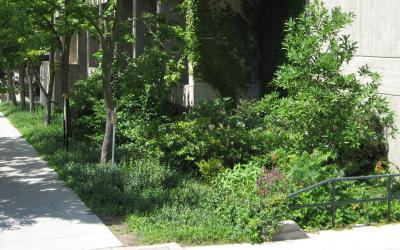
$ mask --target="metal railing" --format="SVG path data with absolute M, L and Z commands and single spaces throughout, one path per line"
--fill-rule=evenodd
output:
M 387 219 L 389 223 L 391 220 L 391 204 L 393 200 L 400 200 L 400 196 L 393 196 L 393 178 L 400 177 L 400 174 L 388 174 L 386 175 L 374 175 L 368 176 L 346 177 L 329 179 L 297 191 L 293 193 L 288 195 L 288 198 L 294 198 L 301 194 L 314 189 L 331 184 L 331 197 L 330 202 L 308 204 L 294 205 L 290 207 L 291 209 L 310 208 L 326 207 L 330 207 L 331 213 L 332 223 L 332 227 L 335 227 L 336 223 L 336 210 L 337 206 L 344 205 L 365 203 L 372 202 L 388 202 L 387 213 Z M 342 182 L 363 180 L 378 179 L 382 178 L 387 179 L 387 184 L 386 188 L 387 192 L 385 197 L 381 197 L 364 199 L 336 200 L 337 183 Z

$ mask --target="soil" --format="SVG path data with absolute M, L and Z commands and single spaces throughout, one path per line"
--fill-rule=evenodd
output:
M 140 245 L 139 244 L 138 238 L 133 232 L 129 232 L 127 228 L 123 218 L 121 217 L 102 216 L 101 219 L 103 222 L 114 234 L 121 242 L 125 247 L 136 246 Z

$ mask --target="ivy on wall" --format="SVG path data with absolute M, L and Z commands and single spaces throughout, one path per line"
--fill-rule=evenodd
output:
M 229 3 L 219 0 L 185 0 L 184 5 L 186 9 L 186 40 L 189 58 L 194 70 L 195 76 L 210 84 L 224 97 L 230 97 L 236 100 L 252 85 L 259 86 L 262 94 L 269 91 L 268 84 L 272 79 L 278 65 L 284 61 L 281 45 L 284 34 L 284 23 L 289 17 L 297 15 L 304 5 L 305 0 L 272 0 L 268 1 L 258 0 L 240 0 L 241 11 L 234 10 Z

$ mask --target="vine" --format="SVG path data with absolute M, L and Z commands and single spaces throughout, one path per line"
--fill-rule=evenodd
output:
M 256 0 L 240 0 L 240 11 L 236 9 L 226 2 L 217 0 L 185 0 L 184 4 L 186 8 L 186 42 L 189 59 L 193 67 L 195 76 L 207 82 L 213 87 L 224 97 L 230 97 L 236 100 L 246 92 L 250 86 L 258 85 L 261 89 L 261 93 L 265 92 L 265 88 L 272 79 L 277 68 L 284 60 L 281 45 L 284 33 L 283 24 L 289 17 L 297 15 L 304 5 L 304 0 L 293 1 L 285 0 L 275 2 Z

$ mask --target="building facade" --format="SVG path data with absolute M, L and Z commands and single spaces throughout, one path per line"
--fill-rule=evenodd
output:
M 161 14 L 171 21 L 178 22 L 185 26 L 185 17 L 172 12 L 172 8 L 184 0 L 171 0 L 159 2 L 156 0 L 123 0 L 123 8 L 122 19 L 130 23 L 135 42 L 133 43 L 119 43 L 117 50 L 118 54 L 124 52 L 136 57 L 142 54 L 144 50 L 151 42 L 151 36 L 145 25 L 141 20 L 142 13 L 157 13 Z M 73 82 L 88 77 L 93 70 L 97 67 L 93 54 L 98 51 L 99 47 L 98 43 L 90 36 L 89 32 L 83 32 L 72 37 L 70 53 L 69 84 L 73 89 Z M 198 104 L 205 99 L 212 99 L 220 95 L 218 91 L 205 81 L 195 76 L 189 62 L 186 73 L 183 74 L 181 82 L 171 93 L 171 101 L 185 107 L 193 106 Z M 56 73 L 53 102 L 57 103 L 61 103 L 61 82 L 60 69 L 60 57 L 56 55 Z M 49 61 L 43 61 L 41 68 L 41 80 L 44 87 L 47 88 L 49 80 Z M 243 93 L 244 98 L 253 99 L 260 97 L 258 86 L 253 86 L 245 93 Z M 234 11 L 240 13 L 240 6 L 241 0 L 232 0 L 226 1 L 220 0 L 231 6 Z M 42 92 L 40 99 L 42 104 L 45 104 L 46 98 Z M 92 4 L 99 4 L 107 1 L 103 0 L 94 0 Z

